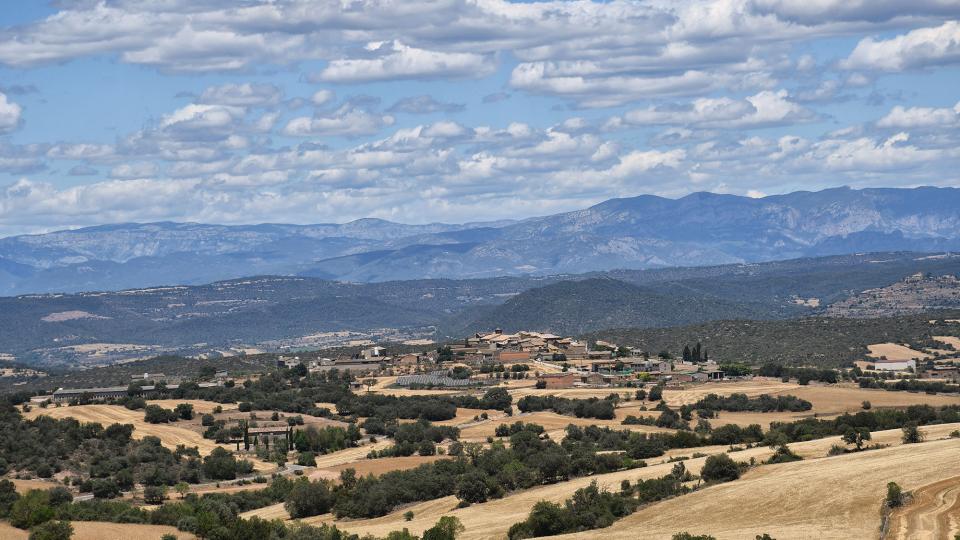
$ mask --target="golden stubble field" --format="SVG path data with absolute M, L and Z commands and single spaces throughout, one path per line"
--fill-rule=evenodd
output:
M 197 447 L 201 455 L 208 455 L 217 445 L 231 451 L 236 448 L 231 445 L 219 445 L 208 439 L 204 439 L 198 429 L 187 427 L 199 424 L 199 420 L 190 423 L 184 422 L 177 422 L 166 424 L 152 424 L 144 421 L 144 411 L 130 410 L 118 405 L 93 404 L 89 405 L 35 408 L 23 415 L 30 419 L 43 415 L 59 419 L 72 418 L 82 422 L 98 422 L 105 426 L 115 423 L 134 425 L 133 437 L 140 438 L 151 436 L 158 437 L 163 445 L 171 449 L 180 444 L 190 447 Z M 215 403 L 192 400 L 166 400 L 173 406 L 179 403 L 193 403 L 195 410 L 207 409 L 211 410 Z M 262 471 L 271 470 L 276 466 L 249 457 L 257 469 Z M 149 401 L 150 404 L 167 403 L 164 401 Z
M 725 487 L 720 486 L 654 505 L 643 511 L 647 517 L 658 513 L 660 505 L 671 504 L 671 518 L 663 521 L 663 531 L 655 530 L 647 537 L 645 520 L 634 520 L 629 527 L 624 525 L 623 538 L 667 538 L 682 530 L 718 533 L 718 538 L 750 538 L 764 531 L 752 527 L 787 522 L 803 517 L 793 534 L 789 526 L 778 529 L 783 538 L 811 538 L 801 531 L 824 530 L 826 538 L 865 538 L 856 533 L 845 536 L 829 536 L 834 526 L 850 516 L 863 520 L 857 527 L 879 527 L 879 506 L 887 481 L 895 480 L 909 490 L 960 473 L 960 461 L 954 459 L 960 450 L 960 439 L 934 440 L 947 437 L 960 423 L 922 428 L 930 442 L 906 446 L 900 446 L 900 429 L 873 433 L 875 443 L 890 444 L 890 448 L 829 458 L 825 457 L 831 446 L 840 442 L 838 437 L 792 444 L 791 449 L 808 459 L 799 463 L 758 467 L 727 488 L 732 488 L 753 477 L 764 478 L 791 464 L 796 471 L 784 477 L 785 484 L 774 491 L 762 484 L 749 502 L 740 502 L 741 492 L 721 500 L 723 509 L 705 505 L 704 494 Z M 648 459 L 649 467 L 577 479 L 514 493 L 504 498 L 457 509 L 457 499 L 452 496 L 399 508 L 387 516 L 366 520 L 334 519 L 330 514 L 303 520 L 309 523 L 330 522 L 352 533 L 382 536 L 405 527 L 419 535 L 444 515 L 456 516 L 466 526 L 463 540 L 502 539 L 511 525 L 524 519 L 538 500 L 561 502 L 592 481 L 612 490 L 619 489 L 620 481 L 655 478 L 668 474 L 674 464 Z M 755 504 L 769 508 L 765 512 L 743 520 L 744 526 L 731 532 L 707 527 L 713 513 L 721 513 L 734 522 Z M 808 513 L 794 504 L 803 504 L 807 491 L 814 491 L 827 500 L 839 505 L 828 513 L 823 510 Z M 773 452 L 769 447 L 758 447 L 730 454 L 736 461 L 764 460 Z M 706 447 L 677 451 L 674 455 L 710 454 L 724 452 L 727 447 Z M 883 470 L 871 472 L 877 479 L 860 486 L 854 480 L 865 471 L 878 467 Z M 852 509 L 844 500 L 848 493 L 858 503 L 868 500 L 869 508 Z M 697 473 L 706 459 L 701 457 L 685 461 L 687 468 Z M 617 532 L 616 525 L 609 529 L 584 533 L 583 538 L 592 538 Z M 924 463 L 920 468 L 907 472 L 914 456 Z M 840 476 L 841 481 L 833 481 L 835 471 L 847 469 L 855 472 Z M 266 515 L 282 515 L 282 507 L 265 510 Z M 951 460 L 950 464 L 942 467 L 930 460 Z M 409 509 L 415 518 L 407 522 L 402 515 Z M 809 479 L 804 479 L 804 467 L 810 467 Z M 776 497 L 765 498 L 765 493 L 777 493 Z M 769 527 L 772 536 L 782 538 Z M 874 491 L 875 483 L 882 485 Z
M 74 534 L 70 540 L 159 540 L 165 534 L 174 534 L 178 540 L 193 540 L 197 537 L 191 534 L 179 531 L 174 527 L 168 526 L 137 524 L 123 524 L 100 522 L 85 522 L 75 521 L 71 523 L 74 529 Z M 28 540 L 29 532 L 15 528 L 4 522 L 0 522 L 0 537 L 4 540 Z

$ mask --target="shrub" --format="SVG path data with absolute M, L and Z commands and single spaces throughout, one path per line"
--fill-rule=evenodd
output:
M 739 478 L 740 474 L 739 466 L 726 454 L 710 455 L 706 460 L 701 473 L 701 477 L 707 482 L 725 482 L 735 480 Z
M 800 456 L 794 453 L 785 445 L 778 447 L 774 453 L 765 463 L 771 464 L 784 463 L 802 460 Z
M 902 428 L 903 435 L 902 438 L 904 444 L 921 443 L 924 439 L 924 435 L 919 429 L 917 423 L 914 422 L 907 425 Z
M 110 499 L 118 497 L 121 493 L 120 487 L 115 480 L 107 478 L 109 479 L 97 479 L 92 481 L 92 486 L 91 490 L 95 498 L 102 499 Z
M 716 538 L 712 536 L 708 535 L 695 535 L 685 532 L 680 533 L 673 534 L 672 540 L 716 540 Z
M 153 505 L 162 504 L 166 497 L 166 488 L 159 486 L 145 486 L 143 497 L 145 503 Z
M 432 528 L 426 530 L 422 536 L 422 540 L 455 540 L 458 534 L 464 531 L 464 527 L 456 517 L 448 516 L 442 516 Z
M 298 465 L 305 466 L 316 466 L 316 462 L 314 454 L 311 452 L 304 452 L 299 454 L 298 459 Z
M 903 493 L 901 488 L 896 482 L 889 482 L 887 486 L 886 505 L 892 508 L 901 506 L 903 503 Z
M 73 534 L 73 526 L 67 521 L 49 521 L 34 527 L 30 530 L 29 540 L 69 540 Z
M 28 529 L 50 520 L 54 517 L 54 511 L 49 504 L 49 496 L 48 492 L 40 490 L 30 490 L 14 502 L 10 511 L 9 518 L 10 523 L 15 527 L 23 529 Z

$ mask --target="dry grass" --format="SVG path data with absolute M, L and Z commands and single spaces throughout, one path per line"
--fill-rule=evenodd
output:
M 953 405 L 960 403 L 960 399 L 955 396 L 893 391 L 878 389 L 863 389 L 853 386 L 807 386 L 788 393 L 809 401 L 814 405 L 812 411 L 821 415 L 839 414 L 845 412 L 854 412 L 861 409 L 862 401 L 869 401 L 874 408 L 893 407 L 904 407 L 916 404 L 925 404 L 934 406 Z
M 762 394 L 792 394 L 794 390 L 804 388 L 796 383 L 783 383 L 779 379 L 763 378 L 758 377 L 748 381 L 743 381 L 708 383 L 692 385 L 681 390 L 664 390 L 663 395 L 665 401 L 672 407 L 678 407 L 682 405 L 695 403 L 709 394 L 728 395 L 735 393 L 742 393 L 750 397 L 756 397 Z
M 269 520 L 279 519 L 286 520 L 291 518 L 285 509 L 283 503 L 278 503 L 272 505 L 245 512 L 240 514 L 240 517 L 248 519 L 252 517 L 258 517 L 262 519 Z
M 203 414 L 212 413 L 215 407 L 220 406 L 225 414 L 237 410 L 237 404 L 222 404 L 210 401 L 203 400 L 175 399 L 164 399 L 162 400 L 148 400 L 147 404 L 158 405 L 164 408 L 173 409 L 178 405 L 183 403 L 192 404 L 195 414 Z
M 470 442 L 484 440 L 488 437 L 494 436 L 496 427 L 503 423 L 510 424 L 518 421 L 537 424 L 545 428 L 547 432 L 561 431 L 571 424 L 585 427 L 590 425 L 594 425 L 616 429 L 630 429 L 643 432 L 672 432 L 672 430 L 650 426 L 625 426 L 621 424 L 621 420 L 601 420 L 590 418 L 578 418 L 545 411 L 516 415 L 512 417 L 505 417 L 474 425 L 461 429 L 461 440 Z
M 790 445 L 795 452 L 811 459 L 793 464 L 760 467 L 741 480 L 726 486 L 739 487 L 748 479 L 769 476 L 775 471 L 791 466 L 799 471 L 786 479 L 773 481 L 776 491 L 764 485 L 743 490 L 752 494 L 749 500 L 741 501 L 741 495 L 723 498 L 723 508 L 718 508 L 709 494 L 725 486 L 720 486 L 655 505 L 644 511 L 645 519 L 632 519 L 629 526 L 623 525 L 626 519 L 601 532 L 584 533 L 583 538 L 594 538 L 619 530 L 624 538 L 667 538 L 683 529 L 714 533 L 720 538 L 750 538 L 766 530 L 778 539 L 782 536 L 773 532 L 785 531 L 781 538 L 811 538 L 802 531 L 817 530 L 821 523 L 843 522 L 853 504 L 842 501 L 850 484 L 866 470 L 875 479 L 863 496 L 869 499 L 869 507 L 858 511 L 875 514 L 874 531 L 879 525 L 879 501 L 885 492 L 886 482 L 892 479 L 909 489 L 943 477 L 960 474 L 960 462 L 953 458 L 960 449 L 960 439 L 937 441 L 903 447 L 899 446 L 900 430 L 874 433 L 874 441 L 895 446 L 889 449 L 871 451 L 824 459 L 829 447 L 840 442 L 836 437 Z M 504 538 L 510 525 L 525 519 L 533 505 L 540 500 L 562 501 L 595 479 L 599 485 L 612 490 L 619 489 L 620 481 L 655 478 L 668 474 L 673 465 L 663 460 L 645 468 L 575 479 L 559 484 L 539 487 L 512 494 L 505 498 L 457 509 L 457 499 L 453 496 L 400 508 L 387 516 L 366 520 L 335 520 L 330 514 L 304 520 L 310 523 L 331 522 L 352 533 L 385 536 L 388 532 L 408 527 L 413 534 L 421 534 L 443 515 L 454 515 L 466 526 L 463 540 Z M 759 447 L 730 454 L 737 461 L 764 460 L 772 453 L 771 448 Z M 673 504 L 671 518 L 658 520 L 664 530 L 653 529 L 649 537 L 645 521 L 667 504 Z M 836 511 L 809 511 L 803 506 L 806 498 L 839 501 Z M 960 424 L 924 427 L 928 439 L 946 436 Z M 744 521 L 744 526 L 726 534 L 722 527 L 707 526 L 715 517 L 719 523 Z M 679 455 L 689 455 L 695 452 L 707 454 L 727 451 L 727 447 L 707 447 L 683 450 Z M 801 524 L 791 531 L 790 527 L 752 529 L 754 522 L 761 525 L 790 523 L 799 519 Z M 705 457 L 685 461 L 688 469 L 695 473 L 702 467 Z M 741 508 L 759 508 L 761 513 L 744 518 Z M 843 474 L 844 482 L 832 482 L 834 471 L 857 471 Z M 869 537 L 855 533 L 822 538 L 862 538 Z M 916 470 L 905 472 L 912 463 L 913 455 L 922 462 Z M 407 522 L 402 516 L 408 510 L 414 512 L 414 520 Z M 810 480 L 805 479 L 802 467 L 810 467 Z M 887 458 L 892 451 L 898 457 L 894 462 Z M 831 471 L 826 473 L 818 472 L 825 464 Z M 938 461 L 950 461 L 949 465 L 940 467 Z M 861 458 L 867 465 L 855 466 Z M 882 485 L 873 491 L 873 483 Z
M 908 505 L 899 509 L 891 515 L 889 531 L 886 538 L 893 540 L 937 540 L 951 538 L 960 531 L 960 477 L 954 477 L 927 485 L 912 491 L 912 499 Z
M 960 449 L 960 440 L 952 439 L 826 458 L 758 468 L 737 481 L 712 487 L 681 497 L 650 506 L 601 531 L 605 539 L 669 539 L 675 532 L 708 533 L 722 540 L 752 538 L 758 534 L 767 533 L 780 540 L 819 538 L 829 539 L 874 538 L 878 536 L 880 521 L 880 507 L 889 481 L 896 481 L 906 489 L 913 489 L 943 478 L 960 475 L 960 462 L 954 458 Z M 597 538 L 597 530 L 562 538 Z M 914 534 L 920 531 L 911 531 L 908 538 L 922 538 Z
M 952 336 L 933 336 L 933 339 L 953 346 L 954 350 L 952 351 L 944 351 L 950 353 L 954 353 L 960 351 L 960 338 Z
M 339 477 L 340 472 L 349 468 L 354 468 L 358 476 L 365 476 L 369 474 L 378 475 L 393 471 L 411 469 L 426 463 L 431 463 L 443 459 L 450 459 L 450 456 L 440 455 L 432 456 L 410 456 L 361 460 L 323 468 L 309 475 L 311 479 L 322 478 L 334 479 Z
M 40 489 L 41 490 L 48 490 L 57 487 L 64 487 L 63 484 L 45 480 L 33 480 L 11 479 L 15 486 L 16 491 L 22 494 L 30 490 Z
M 73 418 L 82 422 L 98 422 L 106 426 L 114 423 L 134 425 L 134 438 L 150 436 L 158 437 L 164 446 L 173 449 L 180 444 L 198 448 L 201 455 L 208 455 L 217 445 L 229 450 L 235 449 L 230 445 L 219 445 L 208 439 L 204 439 L 199 432 L 183 426 L 181 422 L 166 424 L 152 424 L 145 422 L 143 411 L 133 411 L 117 405 L 101 405 L 97 404 L 55 408 L 49 407 L 45 409 L 35 408 L 23 415 L 28 418 L 34 418 L 41 415 L 45 415 L 60 419 Z M 251 458 L 257 470 L 271 470 L 276 466 Z M 170 400 L 179 403 L 183 401 Z
M 175 527 L 167 526 L 136 524 L 122 524 L 99 522 L 85 522 L 75 521 L 71 523 L 74 529 L 72 540 L 158 540 L 165 534 L 173 534 L 180 540 L 192 540 L 196 538 L 193 534 L 178 531 Z M 0 522 L 0 538 L 7 540 L 26 540 L 29 536 L 29 532 L 14 528 L 5 522 Z
M 925 359 L 931 357 L 923 352 L 914 350 L 908 347 L 894 343 L 881 343 L 868 345 L 869 352 L 868 356 L 875 358 L 887 357 L 885 358 L 892 361 L 904 361 L 912 359 Z

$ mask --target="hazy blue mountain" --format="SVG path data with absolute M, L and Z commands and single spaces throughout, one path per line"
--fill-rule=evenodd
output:
M 0 298 L 0 353 L 13 354 L 21 362 L 47 365 L 72 366 L 109 360 L 72 349 L 87 344 L 130 344 L 166 351 L 184 351 L 194 354 L 334 332 L 353 332 L 365 335 L 426 336 L 443 341 L 498 327 L 509 329 L 542 329 L 564 334 L 619 327 L 661 327 L 732 318 L 779 319 L 818 314 L 832 303 L 854 297 L 864 290 L 887 286 L 919 271 L 935 276 L 960 275 L 960 255 L 937 255 L 910 253 L 873 253 L 761 263 L 616 271 L 575 275 L 519 276 L 461 280 L 441 279 L 354 283 L 307 277 L 273 276 L 249 277 L 196 286 L 175 286 L 70 294 L 35 294 Z
M 960 251 L 960 189 L 927 187 L 912 189 L 838 189 L 755 198 L 699 192 L 679 199 L 643 196 L 610 200 L 582 210 L 513 222 L 406 225 L 368 218 L 345 224 L 230 226 L 174 223 L 122 224 L 0 239 L 0 294 L 94 290 L 177 284 L 196 284 L 257 274 L 298 275 L 359 282 L 428 278 L 480 278 L 507 275 L 543 275 L 597 271 L 730 264 L 877 251 Z

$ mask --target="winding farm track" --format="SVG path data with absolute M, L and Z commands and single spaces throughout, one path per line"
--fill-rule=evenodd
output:
M 886 537 L 887 540 L 951 540 L 960 530 L 960 476 L 950 478 L 926 485 L 913 491 L 913 502 L 894 513 L 891 517 L 890 530 Z

